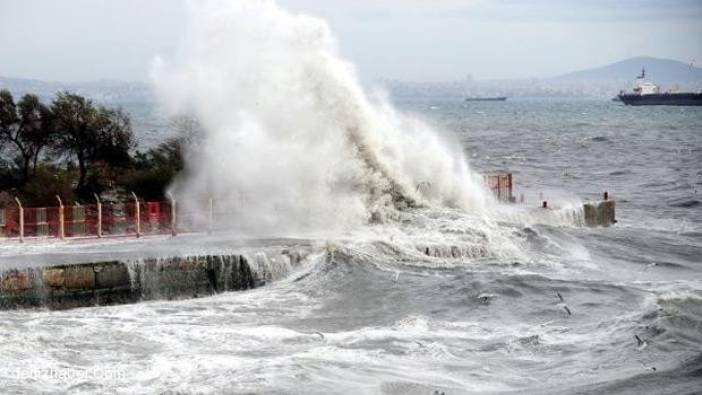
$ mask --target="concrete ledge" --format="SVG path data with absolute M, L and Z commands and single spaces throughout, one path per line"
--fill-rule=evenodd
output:
M 254 261 L 241 254 L 231 254 L 163 257 L 129 261 L 104 261 L 71 265 L 60 265 L 6 270 L 0 277 L 0 309 L 11 309 L 31 307 L 42 307 L 56 309 L 137 302 L 141 300 L 189 298 L 210 295 L 220 292 L 243 290 L 259 287 L 288 274 L 294 267 L 299 265 L 307 251 L 284 249 L 270 257 L 263 253 L 256 254 Z
M 587 226 L 593 227 L 600 226 L 607 227 L 616 223 L 615 212 L 615 200 L 606 200 L 601 202 L 586 203 L 583 205 L 585 222 Z
M 95 287 L 100 289 L 125 288 L 131 287 L 131 279 L 126 265 L 114 260 L 113 262 L 107 262 L 94 265 L 93 269 L 95 273 Z
M 13 293 L 22 292 L 32 288 L 32 280 L 28 272 L 14 270 L 5 274 L 0 282 L 0 292 Z

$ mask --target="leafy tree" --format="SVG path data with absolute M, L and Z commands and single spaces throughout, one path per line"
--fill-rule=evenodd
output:
M 185 167 L 185 162 L 193 157 L 184 157 L 184 147 L 191 153 L 196 152 L 202 147 L 202 129 L 197 119 L 190 117 L 177 118 L 171 125 L 178 136 L 144 152 L 136 152 L 134 158 L 130 155 L 134 142 L 130 119 L 124 112 L 95 105 L 84 97 L 66 92 L 59 93 L 49 106 L 42 104 L 37 95 L 25 95 L 17 104 L 8 90 L 0 90 L 0 189 L 15 190 L 10 194 L 19 194 L 30 205 L 46 205 L 54 203 L 57 194 L 68 200 L 92 198 L 92 194 L 108 190 L 116 192 L 121 188 L 135 192 L 147 199 L 163 199 L 165 190 Z
M 13 125 L 15 125 L 17 121 L 16 108 L 13 97 L 8 90 L 0 90 L 0 153 L 4 153 L 4 147 L 6 144 L 6 140 L 4 137 L 11 132 Z M 0 189 L 8 189 L 14 187 L 14 178 L 9 168 L 7 159 L 5 155 L 0 155 Z
M 50 142 L 52 135 L 51 113 L 48 107 L 41 103 L 36 95 L 25 95 L 16 105 L 9 91 L 4 90 L 0 92 L 0 142 L 15 155 L 15 163 L 19 171 L 19 185 L 25 184 L 36 167 L 39 156 L 42 151 Z
M 185 168 L 183 153 L 185 139 L 181 138 L 174 138 L 168 140 L 160 145 L 145 152 L 137 152 L 133 162 L 133 167 L 122 179 L 123 186 L 128 190 L 133 191 L 138 195 L 150 200 L 163 200 L 166 189 L 177 175 Z
M 60 196 L 66 205 L 76 200 L 72 187 L 72 183 L 75 176 L 73 172 L 56 168 L 56 167 L 40 163 L 34 170 L 33 174 L 23 188 L 21 195 L 21 199 L 29 206 L 55 206 L 57 203 L 55 196 Z
M 110 167 L 122 167 L 128 165 L 130 161 L 129 151 L 134 145 L 130 119 L 127 115 L 120 110 L 107 109 L 101 106 L 95 107 L 92 102 L 81 96 L 65 92 L 58 94 L 52 104 L 51 109 L 54 116 L 54 123 L 57 134 L 54 146 L 57 152 L 66 159 L 77 163 L 79 176 L 75 190 L 80 197 L 89 197 L 94 193 L 100 193 L 104 186 L 101 177 Z
M 42 150 L 50 144 L 53 137 L 52 119 L 53 115 L 48 107 L 40 102 L 39 98 L 35 95 L 25 95 L 18 104 L 20 122 L 19 131 L 20 139 L 16 144 L 22 159 L 22 167 L 23 180 L 27 180 L 32 173 L 36 170 L 38 160 Z
M 11 93 L 7 90 L 0 90 L 0 132 L 3 137 L 1 141 L 3 145 L 6 143 L 4 136 L 12 133 L 13 130 L 18 122 L 18 118 L 16 110 L 16 105 Z

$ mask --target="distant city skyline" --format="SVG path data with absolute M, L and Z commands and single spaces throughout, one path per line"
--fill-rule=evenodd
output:
M 601 0 L 584 1 L 448 0 L 423 1 L 359 0 L 279 0 L 285 8 L 325 19 L 336 34 L 342 55 L 356 64 L 363 80 L 445 81 L 465 79 L 469 75 L 475 80 L 549 77 L 582 69 L 600 66 L 634 56 L 651 56 L 692 62 L 699 67 L 702 61 L 702 2 L 686 0 L 659 1 L 639 0 L 612 2 Z M 177 56 L 177 48 L 188 22 L 186 1 L 181 0 L 121 1 L 57 0 L 0 0 L 0 76 L 60 81 L 86 81 L 104 79 L 148 81 L 153 59 L 158 55 L 169 57 Z

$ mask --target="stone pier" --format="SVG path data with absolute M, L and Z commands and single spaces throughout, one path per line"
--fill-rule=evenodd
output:
M 0 274 L 0 309 L 11 309 L 33 307 L 45 307 L 51 309 L 60 309 L 89 306 L 118 304 L 157 299 L 168 300 L 204 296 L 222 292 L 244 290 L 258 287 L 287 275 L 298 266 L 307 253 L 302 250 L 281 249 L 277 254 L 258 253 L 251 257 L 241 254 L 198 255 L 128 260 L 109 260 L 86 263 L 53 265 L 6 270 Z

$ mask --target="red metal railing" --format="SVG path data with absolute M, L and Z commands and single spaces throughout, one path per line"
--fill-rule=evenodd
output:
M 23 239 L 25 237 L 56 237 L 60 238 L 87 237 L 134 236 L 175 233 L 180 228 L 191 230 L 196 229 L 212 231 L 214 219 L 214 204 L 212 198 L 206 204 L 210 215 L 204 219 L 202 213 L 177 213 L 177 225 L 172 218 L 176 214 L 171 202 L 146 202 L 135 200 L 128 202 L 118 202 L 100 203 L 98 199 L 95 204 L 73 205 L 54 207 L 40 207 L 24 208 L 18 205 L 14 207 L 0 208 L 0 237 Z M 511 172 L 484 176 L 485 183 L 499 201 L 514 202 L 512 176 Z M 222 214 L 217 212 L 218 218 Z
M 172 219 L 173 211 L 170 202 L 138 202 L 138 210 L 136 202 L 124 203 L 101 203 L 52 207 L 36 207 L 26 208 L 18 207 L 0 208 L 0 237 L 14 238 L 35 237 L 107 237 L 112 236 L 162 234 L 175 233 L 176 229 Z

